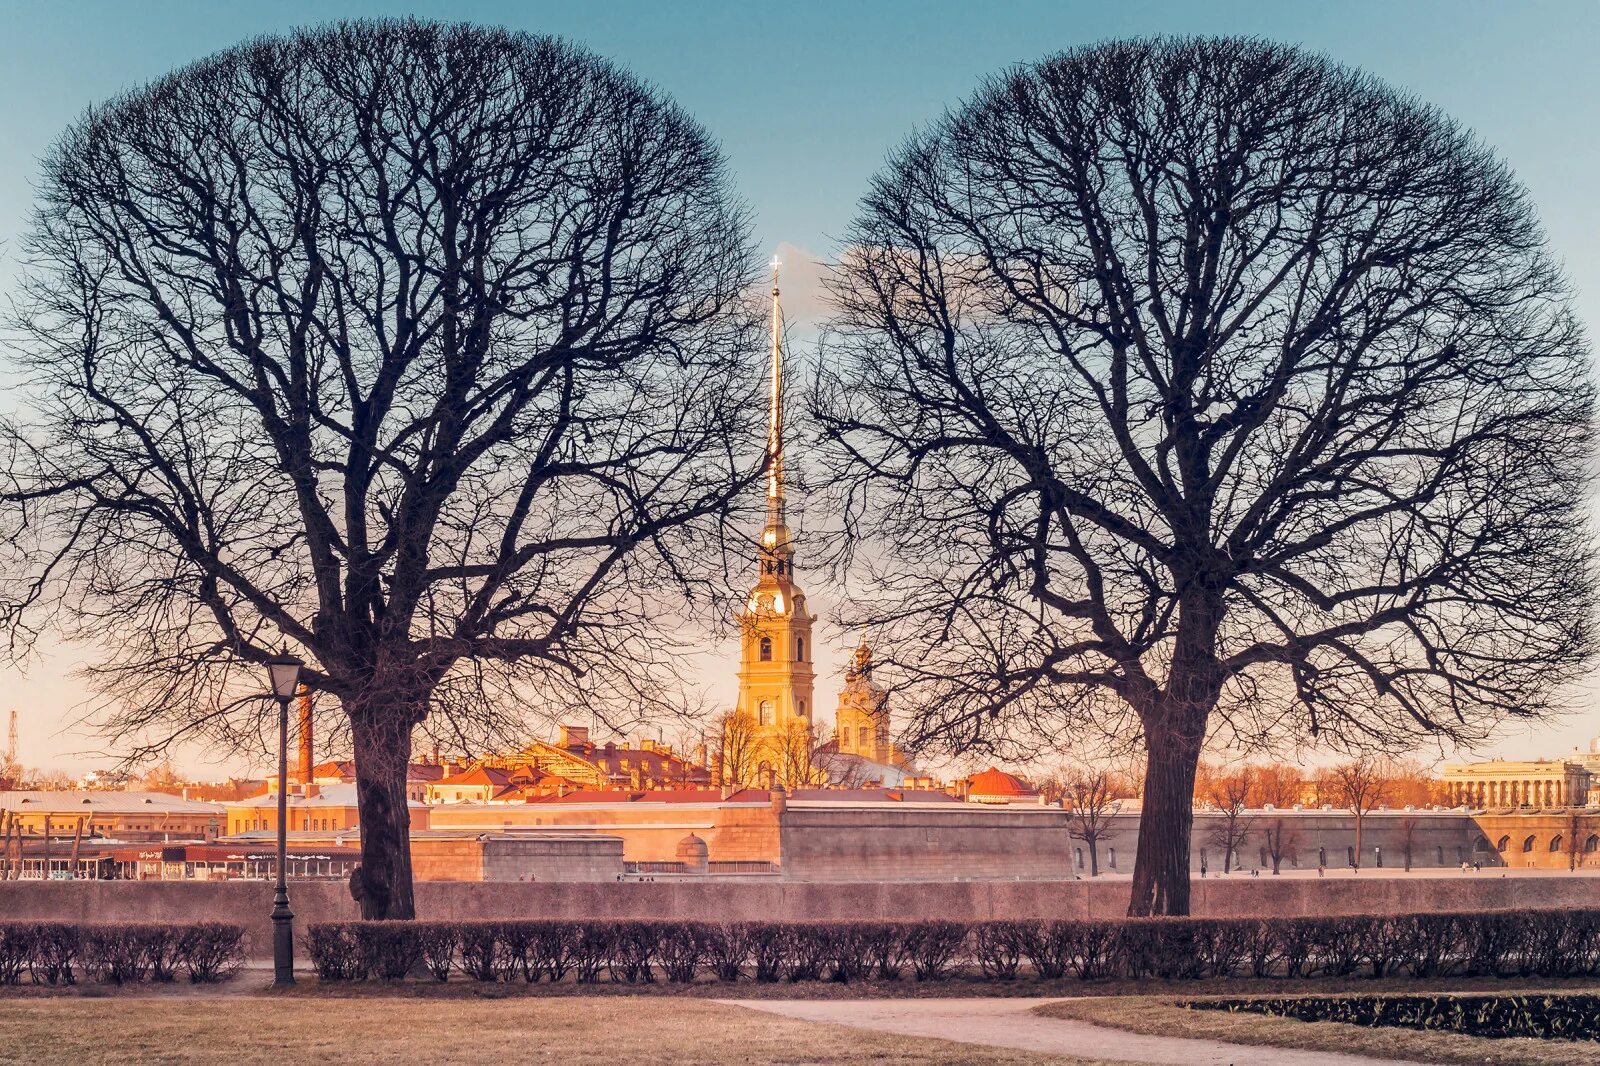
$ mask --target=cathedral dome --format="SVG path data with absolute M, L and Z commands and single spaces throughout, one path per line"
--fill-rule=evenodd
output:
M 996 799 L 1034 796 L 1036 792 L 1018 778 L 994 767 L 974 775 L 968 781 L 968 796 L 975 798 L 992 798 Z

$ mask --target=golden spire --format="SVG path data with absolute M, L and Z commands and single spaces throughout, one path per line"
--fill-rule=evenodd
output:
M 778 281 L 781 262 L 775 255 L 771 263 L 772 275 L 771 375 L 769 391 L 769 418 L 767 492 L 767 529 L 775 531 L 785 525 L 783 471 L 782 376 L 782 315 Z

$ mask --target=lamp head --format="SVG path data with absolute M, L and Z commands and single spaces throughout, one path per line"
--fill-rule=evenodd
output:
M 291 699 L 297 694 L 300 672 L 305 663 L 301 659 L 285 654 L 281 654 L 266 661 L 272 693 L 278 699 Z

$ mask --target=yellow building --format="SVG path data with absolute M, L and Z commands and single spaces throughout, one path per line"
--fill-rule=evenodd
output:
M 785 514 L 782 379 L 782 317 L 775 259 L 773 266 L 771 355 L 766 490 L 767 516 L 758 547 L 758 579 L 738 617 L 741 630 L 741 656 L 737 710 L 753 724 L 758 780 L 791 782 L 810 771 L 810 754 L 814 744 L 814 680 L 812 626 L 816 619 L 809 611 L 804 591 L 796 583 L 793 545 Z
M 1446 765 L 1441 776 L 1445 803 L 1486 809 L 1531 807 L 1542 808 L 1583 806 L 1587 804 L 1591 774 L 1582 764 L 1563 760 L 1513 761 L 1493 760 L 1471 764 Z
M 224 810 L 221 804 L 195 801 L 160 792 L 72 791 L 22 791 L 0 791 L 0 820 L 6 821 L 12 833 L 22 836 L 42 836 L 48 831 L 52 837 L 69 837 L 81 832 L 82 836 L 140 840 L 185 838 L 214 839 L 224 823 Z
M 902 762 L 890 739 L 890 724 L 887 692 L 872 680 L 872 652 L 863 640 L 855 652 L 839 696 L 836 714 L 835 737 L 838 753 L 892 766 Z
M 304 786 L 292 785 L 287 800 L 287 831 L 301 833 L 334 833 L 351 831 L 359 827 L 357 786 L 351 782 L 322 786 L 314 784 Z M 278 797 L 275 791 L 225 804 L 228 835 L 233 836 L 272 831 L 276 833 Z M 428 829 L 428 807 L 417 800 L 408 800 L 411 830 Z

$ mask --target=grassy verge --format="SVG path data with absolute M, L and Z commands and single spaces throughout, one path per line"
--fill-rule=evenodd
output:
M 20 998 L 6 1003 L 0 1013 L 0 1063 L 274 1063 L 462 1063 L 544 1061 L 578 1066 L 638 1062 L 735 1066 L 876 1063 L 947 1066 L 970 1063 L 986 1066 L 1084 1066 L 1081 1060 L 1032 1055 L 798 1021 L 726 1005 L 647 998 L 457 1000 L 421 1009 L 404 1000 L 323 996 L 312 1002 L 289 997 L 237 996 L 222 1003 L 199 997 L 128 995 L 99 998 Z
M 1598 1056 L 1593 1042 L 1526 1039 L 1488 1039 L 1453 1033 L 1426 1032 L 1395 1027 L 1363 1027 L 1339 1023 L 1309 1022 L 1251 1014 L 1192 1010 L 1178 1006 L 1171 996 L 1123 997 L 1091 997 L 1036 1007 L 1042 1016 L 1075 1019 L 1143 1034 L 1172 1035 L 1270 1047 L 1337 1052 L 1439 1064 L 1502 1064 L 1506 1066 L 1592 1066 Z M 1414 983 L 1412 990 L 1434 992 L 1444 990 L 1432 982 Z M 1521 987 L 1544 988 L 1550 985 L 1529 982 Z M 1508 982 L 1498 982 L 1495 989 L 1509 991 Z M 1569 986 L 1551 991 L 1577 991 Z

